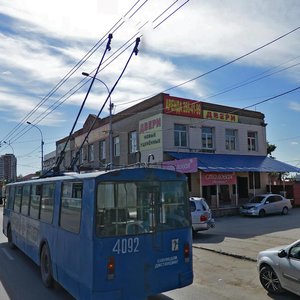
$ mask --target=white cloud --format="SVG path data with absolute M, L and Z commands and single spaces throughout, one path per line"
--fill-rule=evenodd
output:
M 300 112 L 300 103 L 296 102 L 290 102 L 289 105 L 288 105 L 291 110 L 298 111 Z

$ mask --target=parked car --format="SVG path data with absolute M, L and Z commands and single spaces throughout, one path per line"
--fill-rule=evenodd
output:
M 281 213 L 284 215 L 288 214 L 289 211 L 292 207 L 290 200 L 278 194 L 260 194 L 262 195 L 257 195 L 253 197 L 250 201 L 250 202 L 245 204 L 240 207 L 240 214 L 244 215 L 248 215 L 264 217 L 266 214 Z
M 259 253 L 257 261 L 257 266 L 259 274 L 259 278 L 262 285 L 268 292 L 275 294 L 279 294 L 287 290 L 296 294 L 300 296 L 300 239 L 290 245 L 281 247 L 278 247 L 266 250 Z
M 212 214 L 210 209 L 205 199 L 205 198 L 194 197 L 190 197 L 190 208 L 191 212 L 192 226 L 193 234 L 194 234 L 199 231 L 203 231 L 215 227 L 215 221 L 212 217 Z

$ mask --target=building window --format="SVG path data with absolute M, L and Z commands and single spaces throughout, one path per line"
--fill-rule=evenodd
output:
M 106 158 L 106 144 L 105 140 L 103 140 L 99 142 L 99 159 L 101 160 L 105 160 Z
M 79 163 L 82 164 L 83 162 L 83 148 L 81 148 L 79 154 Z
M 248 151 L 256 151 L 258 150 L 257 143 L 257 132 L 249 131 L 248 134 Z
M 120 143 L 119 136 L 115 137 L 114 137 L 113 141 L 114 151 L 114 155 L 115 157 L 120 156 Z
M 202 148 L 205 149 L 213 149 L 214 145 L 213 141 L 214 139 L 214 129 L 210 127 L 202 127 Z
M 187 147 L 187 130 L 186 125 L 176 124 L 174 126 L 174 145 L 178 147 Z
M 136 153 L 137 151 L 137 132 L 135 131 L 133 131 L 129 133 L 129 153 Z
M 94 160 L 94 146 L 95 145 L 92 144 L 88 145 L 88 160 L 89 162 L 93 162 Z
M 237 150 L 237 130 L 231 129 L 226 129 L 225 136 L 225 140 L 226 150 Z

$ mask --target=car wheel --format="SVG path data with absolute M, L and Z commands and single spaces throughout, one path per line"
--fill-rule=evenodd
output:
M 40 262 L 40 269 L 43 283 L 47 288 L 51 288 L 53 285 L 54 280 L 52 274 L 51 260 L 50 253 L 48 246 L 45 244 L 42 249 L 41 253 Z
M 282 211 L 283 216 L 284 215 L 287 215 L 288 213 L 288 207 L 284 207 Z
M 273 294 L 279 294 L 283 292 L 283 290 L 279 280 L 274 270 L 269 266 L 265 266 L 261 268 L 259 276 L 260 281 L 263 287 L 269 292 Z
M 266 214 L 264 209 L 261 209 L 259 212 L 259 217 L 264 217 Z

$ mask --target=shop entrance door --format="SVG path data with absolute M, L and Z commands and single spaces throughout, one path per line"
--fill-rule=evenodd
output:
M 248 198 L 248 178 L 246 177 L 237 177 L 237 181 L 238 191 L 239 198 Z

